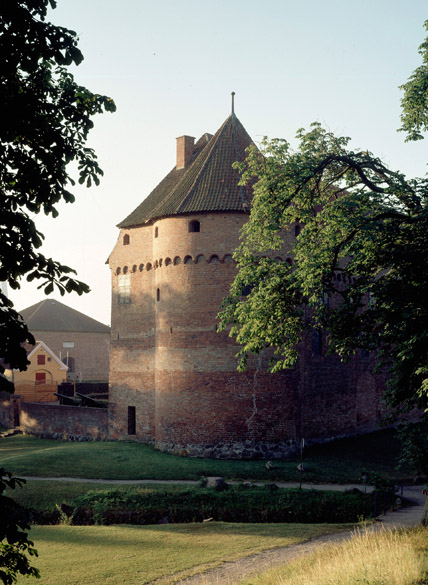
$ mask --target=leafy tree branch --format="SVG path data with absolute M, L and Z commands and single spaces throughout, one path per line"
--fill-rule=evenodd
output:
M 83 56 L 77 45 L 76 32 L 46 22 L 47 9 L 56 7 L 55 0 L 5 0 L 0 7 L 0 103 L 3 109 L 0 124 L 0 281 L 7 282 L 12 289 L 18 289 L 23 278 L 40 281 L 40 287 L 48 295 L 56 288 L 62 294 L 73 291 L 81 294 L 89 291 L 89 287 L 75 278 L 73 269 L 43 255 L 40 251 L 44 237 L 37 228 L 34 216 L 42 212 L 53 217 L 58 216 L 57 205 L 61 200 L 71 204 L 75 198 L 70 190 L 77 180 L 88 187 L 94 184 L 98 185 L 103 174 L 94 151 L 85 145 L 93 125 L 93 115 L 105 112 L 114 112 L 116 108 L 112 98 L 94 93 L 77 84 L 66 67 L 82 63 Z M 26 341 L 33 343 L 33 338 L 5 296 L 0 293 L 0 329 L 6 335 L 0 338 L 0 354 L 11 367 L 24 369 L 28 363 L 20 344 Z M 77 176 L 73 177 L 68 169 L 71 162 L 77 165 Z

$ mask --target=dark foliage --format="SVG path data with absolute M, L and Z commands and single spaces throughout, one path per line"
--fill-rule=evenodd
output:
M 19 575 L 39 577 L 39 573 L 37 569 L 31 565 L 28 557 L 37 556 L 37 551 L 33 546 L 33 542 L 29 540 L 27 532 L 30 528 L 31 512 L 26 509 L 9 497 L 4 495 L 5 489 L 14 489 L 26 482 L 24 480 L 13 477 L 12 474 L 0 467 L 0 580 L 6 585 L 11 585 L 16 582 Z
M 88 134 L 93 125 L 92 117 L 99 112 L 115 110 L 114 102 L 108 97 L 92 93 L 75 82 L 67 67 L 82 62 L 83 56 L 77 46 L 76 33 L 45 21 L 49 5 L 55 9 L 55 0 L 3 0 L 0 9 L 0 102 L 2 113 L 0 123 L 0 281 L 6 281 L 13 290 L 19 288 L 21 278 L 41 281 L 40 287 L 49 295 L 55 287 L 62 293 L 74 291 L 81 294 L 89 290 L 88 286 L 72 277 L 74 270 L 44 256 L 39 250 L 43 241 L 43 234 L 38 231 L 32 216 L 41 212 L 55 217 L 59 214 L 55 206 L 61 201 L 72 203 L 75 197 L 68 189 L 76 183 L 67 170 L 70 162 L 77 163 L 79 183 L 89 186 L 93 183 L 98 184 L 102 171 L 98 164 L 94 150 L 85 146 Z M 26 352 L 22 345 L 26 341 L 34 344 L 34 339 L 6 296 L 0 292 L 0 355 L 6 364 L 24 370 L 27 364 Z

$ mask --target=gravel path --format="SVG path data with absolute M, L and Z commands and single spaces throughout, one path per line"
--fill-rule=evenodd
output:
M 327 544 L 340 542 L 350 538 L 352 534 L 352 530 L 317 537 L 296 545 L 273 549 L 249 556 L 233 562 L 224 562 L 221 566 L 179 581 L 179 585 L 232 585 L 243 578 L 292 561 L 302 555 L 310 553 Z M 379 517 L 376 523 L 367 527 L 368 530 L 377 530 L 383 527 L 391 529 L 414 526 L 420 522 L 422 515 L 426 497 L 421 492 L 423 486 L 410 486 L 404 488 L 403 496 L 412 502 L 412 505 Z M 311 486 L 320 489 L 328 489 L 325 485 L 321 486 Z M 168 583 L 176 583 L 176 575 L 174 580 Z M 169 581 L 163 581 L 166 585 Z

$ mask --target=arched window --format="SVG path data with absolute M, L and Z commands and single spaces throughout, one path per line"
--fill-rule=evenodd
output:
M 130 238 L 129 234 L 125 234 L 123 237 L 123 245 L 129 245 L 130 243 Z
M 186 255 L 188 256 L 185 256 L 184 260 L 184 264 L 192 264 L 193 262 L 193 260 L 191 256 L 190 255 Z
M 116 271 L 116 275 L 120 275 L 121 273 L 121 267 L 117 267 Z
M 181 258 L 178 256 L 177 255 L 174 259 L 174 265 L 179 265 L 181 262 Z
M 137 265 L 133 265 L 132 270 L 133 273 L 137 272 Z
M 151 263 L 147 263 L 146 266 L 146 270 L 149 271 L 152 269 L 152 265 Z
M 212 255 L 209 260 L 209 263 L 220 263 L 219 257 L 216 255 Z
M 159 229 L 158 231 L 158 226 L 155 227 L 154 237 L 156 238 L 158 237 Z
M 125 266 L 123 269 L 123 274 L 127 274 L 128 272 L 128 266 Z
M 141 273 L 144 269 L 144 265 L 143 263 L 139 265 L 139 270 Z
M 200 232 L 200 222 L 197 220 L 193 220 L 189 222 L 188 227 L 188 231 L 191 232 Z
M 171 262 L 171 258 L 167 257 L 165 260 L 165 266 L 167 266 L 171 265 L 172 261 Z
M 233 258 L 230 254 L 226 254 L 223 259 L 223 263 L 233 264 L 234 262 Z
M 203 254 L 199 254 L 196 258 L 195 264 L 196 263 L 200 263 L 206 261 L 205 256 Z

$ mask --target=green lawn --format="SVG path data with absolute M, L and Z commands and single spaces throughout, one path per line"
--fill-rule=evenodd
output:
M 236 480 L 247 479 L 270 481 L 298 481 L 297 459 L 275 462 L 277 469 L 267 471 L 263 461 L 215 460 L 185 458 L 161 453 L 143 444 L 127 442 L 96 442 L 78 443 L 39 439 L 28 436 L 17 435 L 0 440 L 0 466 L 18 475 L 118 479 L 198 479 L 204 475 L 217 475 Z M 411 469 L 399 473 L 395 470 L 398 454 L 398 443 L 392 430 L 385 430 L 362 437 L 337 441 L 309 449 L 305 454 L 305 466 L 304 481 L 341 483 L 358 481 L 363 467 L 387 476 L 398 477 L 412 476 Z
M 122 492 L 137 492 L 142 489 L 142 486 L 134 485 L 121 485 L 107 483 L 99 484 L 75 482 L 67 482 L 28 480 L 21 488 L 17 487 L 13 490 L 6 490 L 7 495 L 22 505 L 29 508 L 37 510 L 51 510 L 62 503 L 71 503 L 76 497 L 84 495 L 89 492 L 112 490 L 116 490 Z M 165 485 L 155 484 L 148 487 L 155 489 L 158 488 L 164 491 L 173 491 L 179 489 L 183 489 L 183 486 Z
M 195 524 L 139 527 L 127 526 L 90 527 L 74 526 L 34 526 L 30 533 L 40 556 L 32 562 L 41 572 L 40 584 L 45 585 L 116 585 L 120 583 L 128 585 L 140 585 L 152 583 L 156 579 L 165 578 L 161 583 L 172 583 L 180 578 L 219 564 L 225 560 L 232 560 L 270 548 L 294 544 L 315 536 L 344 529 L 344 525 L 310 525 L 205 523 Z M 31 583 L 25 578 L 18 580 L 19 585 Z

